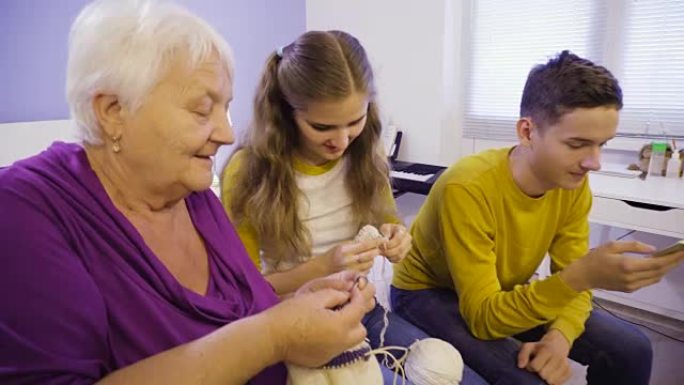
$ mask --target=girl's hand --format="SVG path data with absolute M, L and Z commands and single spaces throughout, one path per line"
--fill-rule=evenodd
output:
M 392 224 L 388 223 L 382 225 L 379 230 L 389 241 L 384 244 L 381 248 L 382 253 L 391 263 L 396 263 L 400 261 L 407 255 L 411 248 L 412 244 L 412 237 L 404 226 L 400 224 Z

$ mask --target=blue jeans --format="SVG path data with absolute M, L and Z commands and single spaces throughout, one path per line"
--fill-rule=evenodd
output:
M 384 346 L 395 346 L 408 347 L 416 341 L 429 337 L 426 333 L 393 312 L 388 312 L 388 325 L 384 338 Z M 380 347 L 380 335 L 384 325 L 384 310 L 380 305 L 376 304 L 375 308 L 365 315 L 362 321 L 367 330 L 367 335 L 373 349 Z M 467 365 L 464 369 L 461 385 L 483 385 L 487 384 L 482 378 L 471 369 Z M 386 368 L 381 365 L 385 385 L 389 385 L 393 384 L 394 372 Z M 399 359 L 403 356 L 401 351 L 396 350 L 391 352 Z M 400 377 L 397 384 L 402 384 Z M 412 384 L 408 381 L 405 381 L 407 385 Z M 381 363 L 383 358 L 378 358 Z
M 511 339 L 481 340 L 474 337 L 469 331 L 459 311 L 459 302 L 455 291 L 443 289 L 430 289 L 411 291 L 391 287 L 391 304 L 396 313 L 423 329 L 433 336 L 449 342 L 459 350 L 467 364 L 492 384 L 500 385 L 509 384 L 514 385 L 545 384 L 538 375 L 516 367 L 519 345 Z M 574 342 L 569 355 L 571 359 L 584 365 L 588 365 L 587 380 L 589 384 L 648 385 L 650 376 L 652 361 L 652 347 L 647 337 L 635 326 L 616 318 L 601 310 L 593 310 L 585 325 L 585 332 Z M 519 341 L 532 342 L 540 340 L 545 332 L 544 327 L 540 326 L 515 336 Z

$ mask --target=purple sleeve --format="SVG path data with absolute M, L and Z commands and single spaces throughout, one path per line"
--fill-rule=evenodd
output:
M 91 384 L 101 378 L 108 372 L 107 317 L 104 301 L 69 240 L 60 230 L 59 222 L 54 216 L 47 199 L 38 192 L 28 187 L 18 189 L 16 184 L 8 186 L 5 178 L 0 188 L 0 384 L 30 383 L 51 384 Z

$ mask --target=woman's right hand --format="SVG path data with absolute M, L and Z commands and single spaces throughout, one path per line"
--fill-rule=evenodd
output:
M 382 239 L 372 239 L 356 243 L 344 243 L 331 248 L 323 254 L 315 258 L 317 262 L 323 264 L 323 267 L 327 274 L 330 274 L 345 270 L 351 270 L 363 273 L 367 273 L 373 265 L 375 257 L 381 254 L 380 248 L 386 240 Z
M 366 335 L 366 330 L 361 323 L 362 317 L 374 307 L 375 287 L 369 283 L 364 285 L 352 286 L 351 290 L 337 290 L 333 288 L 325 288 L 312 291 L 300 291 L 292 298 L 285 301 L 263 313 L 267 318 L 268 331 L 271 335 L 277 355 L 283 361 L 307 367 L 316 367 L 324 364 L 345 350 L 363 341 Z M 338 310 L 332 310 L 338 306 L 343 306 Z

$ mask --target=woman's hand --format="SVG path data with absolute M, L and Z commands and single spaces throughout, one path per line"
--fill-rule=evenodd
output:
M 350 270 L 366 274 L 372 268 L 375 256 L 380 255 L 381 251 L 380 247 L 386 241 L 383 239 L 373 239 L 357 243 L 345 243 L 334 247 L 314 259 L 316 262 L 323 264 L 324 271 L 328 274 L 330 274 L 345 270 Z
M 346 292 L 350 292 L 356 283 L 361 279 L 362 275 L 356 271 L 346 270 L 323 277 L 314 279 L 304 284 L 296 291 L 295 295 L 311 293 L 326 289 L 331 289 Z
M 358 279 L 359 273 L 343 272 L 332 276 L 312 281 L 298 290 L 294 297 L 279 304 L 262 314 L 267 317 L 268 331 L 272 336 L 277 354 L 283 361 L 309 367 L 316 367 L 324 364 L 345 350 L 363 341 L 366 335 L 366 330 L 361 323 L 362 317 L 374 307 L 375 288 L 363 278 Z
M 411 248 L 412 244 L 412 237 L 404 226 L 400 224 L 392 224 L 388 223 L 382 225 L 379 229 L 382 235 L 390 240 L 381 248 L 382 253 L 390 262 L 395 263 L 399 262 L 407 255 Z

